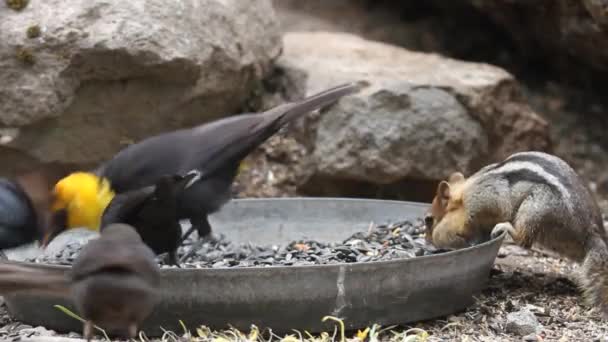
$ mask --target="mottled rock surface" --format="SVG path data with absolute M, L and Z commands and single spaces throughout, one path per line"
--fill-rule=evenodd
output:
M 564 0 L 546 2 L 525 0 L 503 1 L 468 0 L 471 4 L 491 18 L 499 25 L 509 32 L 521 50 L 531 56 L 543 56 L 551 63 L 555 64 L 562 63 L 566 71 L 569 64 L 581 62 L 597 70 L 608 71 L 608 0 L 586 0 L 582 1 Z
M 0 144 L 13 148 L 31 158 L 93 164 L 110 156 L 126 144 L 163 131 L 191 125 L 236 112 L 247 99 L 259 80 L 264 77 L 272 62 L 280 53 L 281 46 L 280 33 L 270 1 L 245 2 L 236 0 L 186 1 L 170 2 L 155 0 L 116 2 L 109 1 L 57 0 L 43 1 L 31 0 L 25 9 L 18 11 L 8 9 L 3 1 L 0 6 L 0 126 L 6 128 L 1 133 Z
M 499 68 L 485 64 L 463 62 L 431 54 L 419 53 L 341 33 L 305 33 L 291 32 L 284 36 L 284 53 L 277 64 L 288 71 L 304 72 L 307 77 L 292 77 L 292 82 L 305 82 L 304 86 L 291 88 L 302 89 L 307 94 L 341 82 L 363 80 L 370 84 L 364 91 L 344 98 L 319 115 L 310 115 L 298 123 L 301 139 L 312 151 L 301 188 L 309 192 L 336 195 L 342 194 L 356 182 L 381 185 L 390 185 L 406 180 L 437 181 L 457 170 L 469 175 L 486 163 L 499 160 L 516 151 L 527 150 L 550 150 L 548 124 L 527 105 L 520 93 L 518 83 L 509 73 Z

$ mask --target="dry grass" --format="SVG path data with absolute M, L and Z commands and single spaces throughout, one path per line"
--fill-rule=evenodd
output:
M 190 341 L 203 342 L 269 342 L 273 341 L 290 342 L 359 342 L 367 341 L 372 342 L 386 341 L 398 342 L 426 342 L 429 335 L 425 330 L 414 328 L 400 331 L 394 330 L 395 326 L 383 328 L 377 324 L 350 335 L 345 331 L 344 323 L 341 319 L 330 316 L 325 316 L 322 321 L 332 320 L 336 323 L 332 332 L 323 332 L 319 334 L 312 334 L 306 331 L 302 332 L 294 329 L 293 333 L 280 336 L 268 330 L 262 332 L 253 324 L 249 332 L 243 332 L 234 328 L 228 330 L 218 331 L 214 331 L 204 326 L 197 328 L 194 334 L 185 328 L 181 336 L 173 332 L 167 332 L 158 340 L 147 339 L 142 333 L 139 338 L 143 342 L 151 341 L 174 342 Z
M 150 339 L 141 331 L 137 339 L 142 342 L 267 342 L 275 341 L 286 342 L 361 342 L 365 341 L 370 342 L 388 341 L 393 342 L 426 342 L 429 335 L 425 330 L 416 328 L 400 331 L 393 330 L 396 326 L 384 328 L 377 324 L 358 331 L 352 336 L 347 336 L 344 321 L 339 318 L 331 316 L 324 316 L 322 322 L 330 320 L 335 322 L 333 333 L 325 332 L 315 335 L 305 331 L 293 330 L 293 333 L 279 336 L 270 330 L 261 332 L 257 326 L 252 325 L 249 332 L 243 332 L 235 328 L 219 331 L 215 331 L 205 326 L 198 327 L 193 334 L 180 320 L 183 331 L 181 335 L 175 332 L 163 330 L 165 334 L 159 339 Z M 67 315 L 84 323 L 84 320 L 76 314 L 63 306 L 54 306 Z M 101 327 L 94 327 L 103 334 L 105 341 L 112 341 Z

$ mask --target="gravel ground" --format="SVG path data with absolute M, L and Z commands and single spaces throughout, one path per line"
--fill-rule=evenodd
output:
M 426 330 L 430 335 L 427 341 L 523 341 L 524 337 L 514 333 L 511 326 L 507 329 L 507 314 L 527 309 L 536 316 L 540 329 L 535 336 L 526 336 L 527 341 L 608 341 L 608 320 L 603 320 L 583 302 L 580 292 L 575 283 L 578 265 L 542 251 L 536 250 L 529 251 L 505 242 L 500 251 L 486 289 L 479 297 L 476 305 L 463 312 L 447 317 L 417 324 L 415 327 Z M 268 158 L 268 151 L 275 155 L 281 155 L 281 149 L 298 150 L 294 141 L 288 138 L 277 136 L 264 145 L 250 161 L 250 169 L 239 176 L 239 180 L 262 179 L 270 174 L 278 174 L 275 178 L 282 180 L 272 185 L 273 190 L 264 192 L 276 192 L 289 195 L 294 195 L 291 185 L 298 181 L 293 179 L 294 169 Z M 256 196 L 250 187 L 248 196 Z
M 608 341 L 608 323 L 600 319 L 599 315 L 584 305 L 578 289 L 574 282 L 574 277 L 577 267 L 565 261 L 547 255 L 541 252 L 527 251 L 512 245 L 505 245 L 501 249 L 486 288 L 479 297 L 477 303 L 464 312 L 446 318 L 421 323 L 416 326 L 431 332 L 431 341 Z M 536 317 L 538 329 L 537 333 L 518 336 L 513 328 L 508 325 L 508 314 L 526 311 L 530 312 Z

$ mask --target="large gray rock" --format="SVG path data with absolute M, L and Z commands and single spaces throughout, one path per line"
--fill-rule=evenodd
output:
M 110 156 L 125 144 L 163 131 L 191 125 L 232 113 L 241 107 L 281 50 L 280 32 L 270 0 L 244 1 L 237 0 L 183 1 L 143 0 L 124 1 L 45 0 L 30 0 L 28 6 L 19 12 L 0 5 L 0 99 L 0 144 L 13 148 L 35 159 L 85 163 L 95 163 Z
M 578 63 L 582 62 L 597 70 L 608 71 L 608 0 L 585 0 L 581 1 L 559 0 L 549 2 L 524 0 L 499 1 L 489 0 L 466 0 L 487 15 L 510 33 L 520 50 L 531 55 L 542 56 L 546 58 L 548 63 L 563 64 L 566 70 L 573 62 Z
M 437 181 L 456 171 L 471 173 L 486 163 L 498 160 L 513 152 L 530 149 L 549 150 L 548 123 L 532 111 L 519 94 L 518 84 L 512 75 L 501 69 L 489 65 L 463 62 L 431 54 L 423 54 L 341 33 L 292 33 L 284 35 L 284 53 L 277 63 L 281 68 L 305 73 L 307 77 L 293 77 L 293 82 L 305 82 L 304 86 L 293 87 L 309 94 L 342 82 L 361 80 L 369 82 L 369 87 L 355 95 L 346 97 L 320 114 L 307 116 L 298 127 L 302 140 L 312 151 L 310 163 L 303 168 L 307 173 L 300 189 L 306 192 L 330 195 L 348 195 L 354 183 L 388 185 L 408 180 Z

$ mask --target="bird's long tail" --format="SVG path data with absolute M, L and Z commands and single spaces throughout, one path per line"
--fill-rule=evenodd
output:
M 366 82 L 354 82 L 340 85 L 323 91 L 298 101 L 287 103 L 267 111 L 266 114 L 270 116 L 279 115 L 279 125 L 281 126 L 301 115 L 328 105 L 338 100 L 342 97 L 353 93 L 368 85 Z
M 41 269 L 33 266 L 21 265 L 9 262 L 2 262 L 0 265 L 0 294 L 4 295 L 9 294 L 27 292 L 40 294 L 42 293 L 63 296 L 69 296 L 69 279 L 64 270 L 58 270 Z

